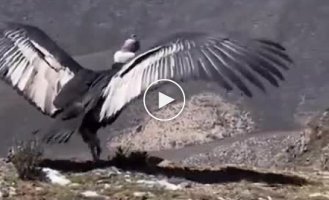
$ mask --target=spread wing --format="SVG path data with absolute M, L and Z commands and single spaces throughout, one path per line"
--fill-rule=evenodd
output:
M 174 36 L 174 39 L 167 39 L 144 53 L 138 56 L 125 65 L 112 79 L 103 91 L 104 102 L 101 109 L 100 116 L 101 120 L 112 116 L 119 111 L 132 100 L 142 94 L 145 89 L 153 82 L 160 79 L 170 79 L 178 81 L 193 79 L 201 79 L 215 81 L 228 90 L 232 90 L 235 86 L 247 96 L 251 97 L 252 93 L 245 83 L 247 81 L 264 91 L 266 90 L 260 78 L 266 80 L 274 86 L 279 86 L 279 80 L 284 80 L 284 77 L 279 69 L 288 69 L 292 61 L 286 53 L 284 47 L 272 41 L 259 39 L 237 39 L 225 37 L 213 37 L 210 35 L 202 33 L 182 33 Z
M 0 23 L 0 78 L 4 80 L 15 89 L 18 93 L 22 95 L 33 105 L 46 115 L 53 116 L 58 109 L 53 103 L 54 99 L 68 81 L 72 79 L 74 76 L 82 67 L 78 64 L 40 29 L 32 26 L 15 23 Z

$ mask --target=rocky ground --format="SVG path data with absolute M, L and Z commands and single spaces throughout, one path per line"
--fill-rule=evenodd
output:
M 327 195 L 329 175 L 323 172 L 311 171 L 305 172 L 297 171 L 263 170 L 265 169 L 231 166 L 225 166 L 207 169 L 201 168 L 188 168 L 171 163 L 167 161 L 161 161 L 150 158 L 143 160 L 147 162 L 137 162 L 135 155 L 126 160 L 121 158 L 106 162 L 100 163 L 96 167 L 89 163 L 84 163 L 74 162 L 70 163 L 63 161 L 43 161 L 42 166 L 55 168 L 63 172 L 61 174 L 48 168 L 43 168 L 47 175 L 46 181 L 23 181 L 19 179 L 12 164 L 2 162 L 1 167 L 1 194 L 3 198 L 14 199 L 127 199 L 201 199 L 205 200 L 212 199 L 226 200 L 231 199 L 267 199 L 323 199 L 328 198 L 328 193 Z M 131 167 L 125 168 L 126 164 L 130 164 Z M 130 163 L 134 162 L 135 166 Z
M 42 170 L 43 180 L 24 181 L 19 179 L 16 168 L 21 169 L 24 165 L 11 157 L 12 164 L 1 160 L 0 175 L 1 195 L 3 199 L 131 199 L 211 199 L 228 200 L 232 199 L 255 200 L 293 199 L 304 200 L 316 200 L 329 199 L 328 145 L 329 135 L 329 111 L 325 111 L 314 118 L 304 130 L 277 134 L 268 134 L 252 135 L 242 140 L 233 140 L 230 145 L 224 145 L 220 147 L 214 148 L 212 152 L 203 153 L 189 157 L 179 162 L 174 162 L 149 155 L 142 152 L 126 152 L 121 149 L 112 157 L 107 160 L 96 163 L 73 160 L 49 160 L 40 158 L 37 164 Z M 18 156 L 17 152 L 11 154 Z

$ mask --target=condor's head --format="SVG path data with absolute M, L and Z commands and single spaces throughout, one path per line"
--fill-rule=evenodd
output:
M 114 55 L 114 62 L 117 63 L 126 63 L 130 60 L 136 56 L 136 52 L 140 49 L 140 43 L 135 34 L 133 34 L 128 38 L 126 39 L 120 49 L 121 50 L 116 51 Z

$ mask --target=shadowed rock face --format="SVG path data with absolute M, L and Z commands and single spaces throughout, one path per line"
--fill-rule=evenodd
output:
M 199 0 L 144 0 L 140 1 L 128 0 L 117 1 L 97 0 L 93 1 L 83 0 L 79 1 L 67 0 L 52 1 L 48 0 L 2 0 L 0 6 L 0 20 L 9 20 L 32 24 L 38 26 L 44 30 L 72 55 L 79 55 L 78 60 L 87 67 L 98 69 L 108 68 L 111 63 L 114 50 L 118 48 L 123 40 L 133 32 L 139 35 L 142 40 L 142 49 L 144 49 L 160 36 L 167 34 L 169 30 L 199 30 L 214 31 L 222 33 L 239 31 L 254 37 L 265 37 L 277 40 L 286 46 L 297 66 L 287 73 L 286 80 L 279 89 L 270 87 L 267 95 L 262 94 L 255 90 L 255 98 L 242 100 L 246 107 L 250 109 L 254 117 L 264 129 L 281 129 L 290 128 L 302 125 L 305 118 L 317 111 L 322 110 L 328 106 L 329 92 L 328 68 L 329 62 L 329 25 L 326 21 L 329 17 L 329 2 L 318 0 L 311 1 L 305 0 L 278 0 L 274 1 L 254 0 L 247 1 L 237 0 L 207 0 L 207 2 Z M 31 131 L 37 128 L 46 126 L 51 120 L 43 116 L 39 113 L 6 85 L 3 82 L 0 86 L 0 116 L 1 138 L 0 153 L 4 153 L 14 137 L 24 137 Z M 139 101 L 127 109 L 115 124 L 101 133 L 113 133 L 124 126 L 135 124 L 145 113 Z M 218 91 L 218 87 L 213 84 L 206 84 L 184 84 L 186 92 L 190 95 L 196 93 L 205 87 L 209 90 Z M 80 141 L 75 138 L 70 142 L 75 144 L 75 155 L 88 153 Z M 59 146 L 49 149 L 49 153 L 60 152 Z M 102 134 L 101 138 L 106 138 L 106 134 Z

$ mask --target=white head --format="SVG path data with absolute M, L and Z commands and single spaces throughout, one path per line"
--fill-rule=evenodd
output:
M 135 52 L 139 50 L 140 46 L 140 44 L 138 40 L 137 41 L 137 36 L 134 34 L 129 37 L 129 38 L 125 40 L 124 44 L 122 45 L 120 50 L 116 51 L 114 55 L 114 62 L 117 63 L 126 63 L 130 60 L 135 57 Z

